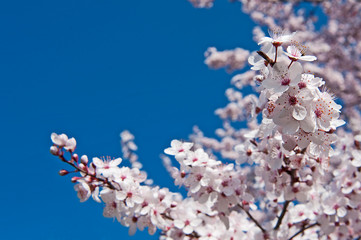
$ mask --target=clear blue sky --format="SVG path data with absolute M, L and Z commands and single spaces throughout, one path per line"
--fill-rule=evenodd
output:
M 240 11 L 240 5 L 218 0 L 212 10 L 194 9 L 187 0 L 135 0 L 131 1 L 117 0 L 98 1 L 92 0 L 37 1 L 14 0 L 0 2 L 0 70 L 1 78 L 0 97 L 1 107 L 0 142 L 3 186 L 0 201 L 0 239 L 55 239 L 158 239 L 139 232 L 133 237 L 128 237 L 127 230 L 116 221 L 102 217 L 103 205 L 91 201 L 79 203 L 69 177 L 61 177 L 56 173 L 66 166 L 49 153 L 51 132 L 65 133 L 76 138 L 78 142 L 77 153 L 90 156 L 121 156 L 119 133 L 126 128 L 135 134 L 141 161 L 155 183 L 170 188 L 174 183 L 163 168 L 159 156 L 174 138 L 185 139 L 191 133 L 193 125 L 197 125 L 212 137 L 216 128 L 221 126 L 221 122 L 214 114 L 214 110 L 226 104 L 224 93 L 232 77 L 223 70 L 209 70 L 204 63 L 204 52 L 210 45 L 222 49 L 241 47 L 254 50 L 256 46 L 251 40 L 251 31 L 253 24 L 249 18 Z

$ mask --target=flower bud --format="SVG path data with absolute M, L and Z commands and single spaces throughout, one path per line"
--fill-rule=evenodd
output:
M 83 163 L 85 165 L 89 164 L 88 163 L 88 157 L 85 155 L 83 155 L 80 160 L 82 164 Z
M 62 176 L 64 176 L 68 174 L 69 172 L 67 170 L 63 169 L 59 171 L 59 175 Z
M 76 182 L 80 179 L 82 178 L 80 177 L 72 177 L 71 180 L 71 182 L 75 183 Z
M 88 171 L 87 167 L 88 166 L 82 163 L 80 163 L 79 166 L 80 169 L 83 170 L 87 172 Z
M 58 156 L 58 147 L 56 146 L 51 146 L 50 149 L 50 153 L 56 156 L 57 154 Z
M 176 207 L 177 206 L 177 202 L 173 201 L 170 206 L 172 208 Z
M 72 159 L 74 159 L 77 163 L 79 158 L 78 155 L 78 154 L 74 154 L 72 155 Z

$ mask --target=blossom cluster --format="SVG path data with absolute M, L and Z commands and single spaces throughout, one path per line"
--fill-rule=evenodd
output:
M 334 97 L 326 90 L 321 91 L 320 87 L 324 85 L 324 80 L 309 73 L 305 73 L 300 61 L 314 61 L 317 57 L 305 55 L 304 48 L 298 44 L 294 43 L 288 46 L 286 52 L 284 52 L 281 45 L 291 42 L 293 35 L 283 35 L 279 32 L 275 32 L 273 38 L 265 37 L 258 43 L 262 45 L 263 51 L 259 51 L 249 57 L 249 63 L 253 65 L 252 69 L 257 70 L 261 73 L 255 77 L 260 83 L 260 87 L 261 95 L 266 96 L 254 106 L 259 109 L 263 109 L 263 120 L 261 128 L 272 129 L 277 129 L 271 125 L 276 125 L 283 138 L 283 147 L 289 151 L 297 147 L 301 150 L 306 149 L 309 154 L 315 157 L 328 157 L 331 144 L 335 142 L 335 136 L 332 132 L 345 123 L 344 121 L 339 119 L 341 106 L 334 102 Z M 262 133 L 262 137 L 266 137 L 272 133 L 268 132 Z
M 361 78 L 360 74 L 361 64 L 361 35 L 359 31 L 361 24 L 361 3 L 357 0 L 331 0 L 327 1 L 317 0 L 309 0 L 305 8 L 300 7 L 300 0 L 281 1 L 273 0 L 238 0 L 242 5 L 243 12 L 249 15 L 258 25 L 262 25 L 269 29 L 274 29 L 279 28 L 291 32 L 297 32 L 296 36 L 299 41 L 305 43 L 308 47 L 308 51 L 318 57 L 317 62 L 311 64 L 305 63 L 304 68 L 322 78 L 327 80 L 326 86 L 338 97 L 342 100 L 344 107 L 343 114 L 350 119 L 359 114 L 359 104 L 361 100 Z M 205 62 L 210 68 L 219 68 L 218 62 L 232 63 L 232 52 L 240 54 L 239 46 L 233 50 L 220 51 L 216 50 L 212 52 L 212 55 L 207 55 Z M 253 78 L 253 72 L 248 71 L 244 73 L 237 74 L 233 77 L 232 82 L 236 87 L 240 89 L 247 85 L 254 85 Z M 255 26 L 253 31 L 255 40 L 258 41 L 266 35 L 259 26 Z M 239 70 L 244 68 L 240 63 L 238 69 L 231 68 L 226 63 L 224 66 L 227 70 Z M 244 56 L 238 56 L 238 59 L 245 59 L 249 56 L 246 51 L 243 51 Z M 361 127 L 359 125 L 351 127 L 360 132 Z M 206 60 L 212 56 L 212 61 Z M 353 108 L 357 108 L 357 112 L 353 111 Z
M 359 28 L 361 23 L 361 5 L 355 0 L 308 1 L 318 5 L 308 5 L 308 10 L 297 8 L 298 1 L 239 0 L 242 4 L 243 11 L 249 14 L 253 20 L 271 29 L 280 28 L 289 32 L 298 31 L 292 38 L 307 44 L 309 52 L 317 55 L 317 62 L 305 62 L 300 82 L 308 81 L 308 88 L 321 100 L 316 109 L 310 109 L 315 98 L 310 105 L 306 104 L 306 117 L 302 120 L 297 120 L 293 114 L 299 107 L 291 109 L 277 107 L 276 102 L 286 105 L 288 100 L 295 100 L 286 94 L 282 100 L 276 95 L 275 99 L 268 94 L 262 94 L 263 81 L 272 76 L 260 60 L 265 60 L 269 65 L 275 58 L 275 47 L 270 47 L 273 40 L 267 38 L 260 27 L 254 27 L 254 39 L 263 45 L 261 50 L 266 59 L 255 53 L 250 59 L 253 69 L 260 70 L 260 75 L 253 71 L 248 71 L 235 75 L 232 79 L 232 85 L 241 90 L 248 85 L 261 92 L 259 97 L 253 93 L 245 96 L 232 87 L 225 92 L 230 102 L 223 108 L 217 109 L 216 114 L 224 121 L 223 127 L 216 131 L 219 139 L 206 137 L 199 128 L 195 128 L 191 139 L 197 147 L 206 149 L 208 153 L 220 153 L 222 158 L 234 160 L 239 164 L 257 163 L 254 170 L 255 179 L 259 181 L 260 189 L 266 189 L 265 194 L 259 196 L 258 205 L 270 214 L 270 206 L 284 198 L 285 220 L 288 213 L 292 213 L 290 225 L 299 226 L 303 235 L 301 239 L 360 239 L 360 156 L 360 136 L 361 130 L 360 101 L 361 97 L 360 70 L 361 57 Z M 213 61 L 204 61 L 212 68 L 217 68 L 217 58 L 227 63 L 231 50 L 214 52 Z M 318 30 L 317 16 L 313 13 L 321 9 L 327 16 L 327 23 Z M 286 111 L 287 115 L 292 111 L 293 130 L 290 124 L 283 128 L 282 114 Z M 248 129 L 238 129 L 233 127 L 233 121 L 243 121 L 247 119 Z M 331 90 L 344 106 L 344 112 L 340 113 L 340 106 L 333 101 L 325 102 L 321 99 L 334 99 Z M 343 124 L 342 120 L 334 120 L 340 115 L 348 121 L 347 130 L 333 130 Z M 294 93 L 303 92 L 298 82 L 296 86 L 289 86 L 287 91 L 293 88 Z M 294 49 L 301 53 L 300 57 L 304 56 L 304 48 L 297 43 Z M 261 112 L 264 120 L 259 124 L 256 118 Z M 287 130 L 293 132 L 295 128 L 299 128 L 295 134 L 287 134 Z M 317 131 L 305 130 L 316 125 Z M 327 85 L 328 91 L 319 91 L 320 85 L 324 90 Z M 285 51 L 292 56 L 292 48 Z M 330 109 L 326 113 L 318 110 Z M 279 131 L 274 132 L 274 124 Z M 244 59 L 250 55 L 245 52 Z M 308 122 L 310 115 L 313 122 Z M 268 136 L 269 140 L 261 136 Z
M 144 172 L 135 152 L 137 148 L 132 134 L 126 131 L 121 134 L 121 141 L 124 157 L 130 160 L 132 167 L 120 167 L 122 158 L 111 159 L 94 157 L 91 163 L 86 155 L 79 158 L 75 152 L 76 142 L 74 138 L 69 138 L 64 134 L 53 133 L 51 137 L 53 144 L 50 149 L 51 153 L 72 167 L 80 175 L 72 178 L 80 201 L 86 201 L 91 197 L 96 201 L 105 203 L 103 216 L 117 219 L 121 224 L 129 228 L 129 235 L 146 228 L 151 235 L 160 230 L 162 239 L 213 239 L 352 239 L 361 235 L 361 135 L 353 135 L 345 131 L 338 131 L 339 142 L 334 131 L 345 123 L 340 117 L 341 105 L 337 104 L 332 94 L 324 88 L 325 81 L 304 70 L 302 63 L 316 61 L 316 56 L 306 55 L 305 47 L 295 41 L 295 35 L 274 30 L 270 37 L 259 38 L 260 51 L 249 54 L 248 62 L 252 65 L 253 74 L 243 75 L 252 80 L 259 95 L 251 94 L 245 97 L 237 90 L 227 90 L 227 95 L 230 100 L 229 111 L 218 110 L 217 115 L 226 120 L 230 116 L 235 120 L 249 119 L 247 129 L 235 129 L 226 121 L 223 128 L 216 131 L 221 141 L 205 137 L 198 128 L 191 137 L 192 142 L 172 141 L 171 146 L 163 151 L 176 159 L 176 167 L 168 156 L 162 156 L 165 166 L 177 185 L 182 186 L 187 190 L 187 197 L 153 185 Z M 222 159 L 235 160 L 232 164 L 217 159 L 217 151 Z M 68 175 L 70 171 L 62 170 L 58 173 L 63 176 Z
M 50 152 L 74 168 L 76 172 L 80 173 L 80 177 L 73 177 L 72 182 L 77 183 L 74 187 L 82 203 L 91 197 L 98 202 L 104 201 L 105 205 L 103 212 L 104 217 L 115 218 L 123 225 L 129 228 L 129 234 L 133 235 L 137 229 L 144 230 L 146 227 L 151 235 L 158 229 L 162 230 L 161 239 L 219 239 L 223 238 L 248 239 L 249 234 L 243 232 L 247 229 L 255 228 L 254 224 L 247 221 L 245 213 L 229 212 L 229 199 L 233 200 L 232 205 L 236 207 L 240 196 L 243 192 L 240 178 L 231 182 L 232 166 L 222 166 L 221 162 L 210 159 L 207 154 L 199 150 L 191 152 L 192 143 L 182 143 L 176 140 L 172 141 L 172 147 L 165 150 L 165 152 L 175 156 L 182 164 L 184 168 L 198 168 L 197 172 L 202 168 L 209 172 L 201 178 L 200 173 L 189 173 L 189 177 L 185 177 L 185 170 L 179 176 L 179 182 L 186 184 L 188 178 L 203 179 L 200 186 L 193 184 L 191 193 L 195 196 L 183 199 L 179 193 L 172 193 L 166 188 L 147 186 L 143 184 L 146 180 L 146 174 L 137 168 L 119 167 L 122 158 L 110 159 L 102 159 L 94 157 L 90 163 L 87 156 L 83 155 L 80 159 L 74 151 L 76 144 L 70 149 L 57 139 L 67 139 L 67 135 L 52 133 L 53 145 Z M 215 174 L 220 174 L 224 171 L 224 181 L 208 182 L 216 177 Z M 127 137 L 124 142 L 129 142 L 131 134 L 126 132 L 121 135 Z M 60 170 L 59 175 L 64 176 L 70 173 L 66 170 Z M 217 207 L 213 206 L 217 198 L 222 198 L 222 201 L 218 201 Z M 70 160 L 65 159 L 66 152 L 70 153 Z M 250 234 L 261 233 L 258 229 Z M 232 185 L 237 187 L 237 191 L 232 190 Z M 249 208 L 249 204 L 244 202 L 245 208 Z M 218 226 L 216 231 L 214 225 Z

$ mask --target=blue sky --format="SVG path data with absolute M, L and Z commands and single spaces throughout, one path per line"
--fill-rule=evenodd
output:
M 61 177 L 56 173 L 66 166 L 49 153 L 51 132 L 64 133 L 76 138 L 78 143 L 77 152 L 91 157 L 100 156 L 121 156 L 119 133 L 126 128 L 135 135 L 139 150 L 140 159 L 151 178 L 159 185 L 177 191 L 158 157 L 173 139 L 187 139 L 194 125 L 198 125 L 207 135 L 214 136 L 214 130 L 222 124 L 214 114 L 214 110 L 227 104 L 224 93 L 232 77 L 223 70 L 209 70 L 204 63 L 204 53 L 207 47 L 215 46 L 219 49 L 231 49 L 237 47 L 255 50 L 256 44 L 251 41 L 253 22 L 240 11 L 240 5 L 218 0 L 213 9 L 194 9 L 187 0 L 129 1 L 115 0 L 99 1 L 91 0 L 35 1 L 15 0 L 0 2 L 0 64 L 1 80 L 0 97 L 2 112 L 0 119 L 3 187 L 0 202 L 1 213 L 0 224 L 1 239 L 141 239 L 158 239 L 158 236 L 150 237 L 145 233 L 138 232 L 134 237 L 128 237 L 127 230 L 116 221 L 102 217 L 103 205 L 91 201 L 79 203 L 69 177 Z

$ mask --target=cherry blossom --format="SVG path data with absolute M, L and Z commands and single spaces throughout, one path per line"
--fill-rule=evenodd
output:
M 203 240 L 230 239 L 358 239 L 361 235 L 361 125 L 361 116 L 358 105 L 361 94 L 359 69 L 360 47 L 358 30 L 361 23 L 355 16 L 361 12 L 361 7 L 353 0 L 343 1 L 339 0 L 325 1 L 319 4 L 329 16 L 329 25 L 318 32 L 314 28 L 315 20 L 305 17 L 305 9 L 294 12 L 295 0 L 288 3 L 254 0 L 240 0 L 244 11 L 249 12 L 253 19 L 273 29 L 279 24 L 285 30 L 272 32 L 267 38 L 260 27 L 254 28 L 254 40 L 260 44 L 261 49 L 252 53 L 242 49 L 218 51 L 213 46 L 206 51 L 206 64 L 213 68 L 227 67 L 229 71 L 244 68 L 247 58 L 252 70 L 235 75 L 232 80 L 234 87 L 227 90 L 226 94 L 229 104 L 215 111 L 224 123 L 216 132 L 217 138 L 208 137 L 196 126 L 189 141 L 173 140 L 163 152 L 169 156 L 162 156 L 164 164 L 177 186 L 184 188 L 187 193 L 183 196 L 166 188 L 154 186 L 143 170 L 136 153 L 137 147 L 132 134 L 127 131 L 121 133 L 123 158 L 130 161 L 131 167 L 121 166 L 122 158 L 92 158 L 75 153 L 76 140 L 63 134 L 52 133 L 50 152 L 73 170 L 59 170 L 59 176 L 77 175 L 71 178 L 80 201 L 85 201 L 92 197 L 95 201 L 104 203 L 103 216 L 115 219 L 129 229 L 129 234 L 147 229 L 149 234 L 155 234 L 158 229 L 162 240 L 199 239 Z M 190 1 L 195 7 L 211 7 L 213 1 Z M 306 56 L 302 44 L 295 44 L 295 40 L 308 44 L 311 56 Z M 249 86 L 255 91 L 250 94 L 239 91 Z M 244 122 L 247 128 L 238 128 L 235 122 Z
M 305 51 L 304 48 L 299 48 L 301 47 L 294 45 L 292 45 L 287 47 L 287 52 L 284 53 L 293 61 L 299 61 L 297 60 L 307 61 L 314 61 L 318 59 L 314 56 L 305 55 Z
M 274 65 L 273 69 L 274 69 L 267 78 L 263 81 L 262 80 L 262 85 L 263 87 L 268 89 L 272 89 L 276 92 L 283 92 L 287 91 L 290 86 L 296 86 L 301 80 L 301 75 L 303 71 L 301 64 L 297 62 L 291 65 L 290 69 L 287 63 L 283 62 L 278 62 Z
M 73 138 L 68 139 L 68 138 L 65 134 L 61 134 L 59 135 L 55 133 L 52 133 L 51 135 L 51 139 L 55 145 L 60 146 L 58 147 L 63 147 L 67 150 L 75 151 L 74 150 L 76 146 L 76 140 Z
M 278 29 L 274 29 L 276 30 L 272 30 L 269 32 L 271 36 L 269 37 L 264 37 L 258 42 L 258 46 L 259 45 L 266 43 L 270 43 L 274 46 L 276 47 L 280 46 L 285 43 L 287 43 L 291 41 L 295 34 L 296 33 L 289 34 L 285 34 L 282 30 Z
M 94 159 L 93 157 L 93 162 L 96 168 L 98 173 L 101 174 L 106 177 L 109 177 L 114 174 L 114 175 L 118 173 L 117 171 L 118 167 L 117 167 L 122 161 L 121 157 L 113 160 L 106 160 L 102 161 L 102 160 L 96 157 Z

